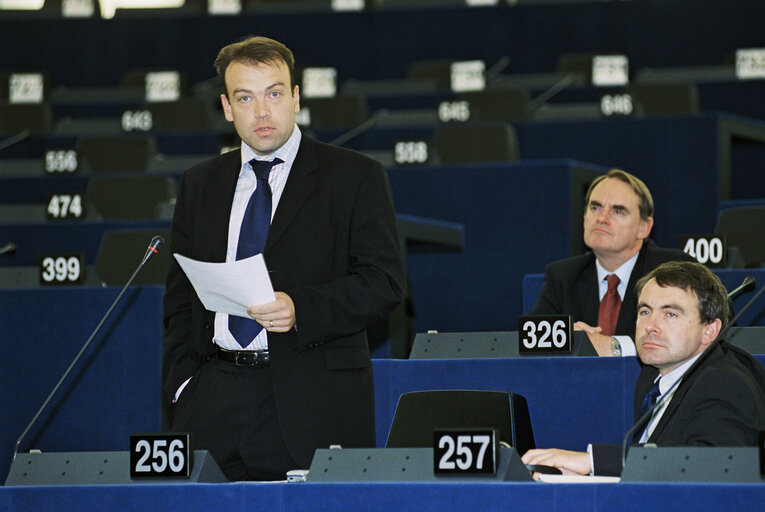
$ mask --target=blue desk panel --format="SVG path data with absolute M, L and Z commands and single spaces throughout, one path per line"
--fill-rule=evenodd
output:
M 159 431 L 160 427 L 161 308 L 162 287 L 139 287 L 128 290 L 80 360 L 20 447 L 23 452 L 34 448 L 49 451 L 128 450 L 130 433 Z M 0 337 L 4 346 L 3 370 L 0 374 L 0 474 L 0 479 L 5 480 L 15 442 L 71 363 L 119 292 L 119 288 L 0 290 Z
M 619 443 L 627 429 L 633 424 L 633 396 L 634 384 L 640 369 L 636 358 L 601 358 L 591 357 L 484 359 L 400 360 L 374 360 L 376 414 L 376 432 L 378 445 L 384 446 L 399 397 L 403 392 L 433 389 L 470 389 L 508 391 L 523 395 L 527 400 L 537 446 L 584 450 L 589 442 Z
M 254 483 L 153 485 L 41 487 L 0 487 L 0 509 L 10 512 L 39 512 L 68 510 L 86 512 L 118 510 L 122 512 L 206 512 L 224 510 L 232 512 L 259 511 L 279 512 L 298 511 L 325 512 L 378 512 L 405 511 L 462 512 L 466 511 L 503 512 L 518 510 L 532 510 L 540 512 L 568 512 L 572 511 L 613 512 L 636 511 L 675 512 L 682 511 L 719 512 L 725 510 L 760 511 L 765 498 L 765 484 L 667 483 L 570 484 L 522 483 L 461 483 L 457 482 L 420 483 Z
M 513 330 L 520 311 L 520 285 L 523 274 L 535 271 L 546 262 L 562 258 L 582 249 L 581 216 L 584 207 L 582 188 L 603 169 L 565 161 L 532 162 L 455 166 L 401 167 L 388 170 L 395 206 L 398 212 L 464 224 L 464 247 L 462 251 L 408 253 L 407 262 L 415 313 L 414 332 L 432 330 L 449 331 Z

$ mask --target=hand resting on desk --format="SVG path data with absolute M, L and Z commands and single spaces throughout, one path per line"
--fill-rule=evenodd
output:
M 585 452 L 579 452 L 557 449 L 533 449 L 526 452 L 522 457 L 523 463 L 527 465 L 540 465 L 551 466 L 560 470 L 563 475 L 588 475 L 592 472 L 590 455 Z

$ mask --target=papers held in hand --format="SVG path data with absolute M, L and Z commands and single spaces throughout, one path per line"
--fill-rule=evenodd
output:
M 174 256 L 190 281 L 201 301 L 207 310 L 248 318 L 247 306 L 264 304 L 275 300 L 274 292 L 262 254 L 233 262 L 219 263 L 200 262 L 175 253 Z

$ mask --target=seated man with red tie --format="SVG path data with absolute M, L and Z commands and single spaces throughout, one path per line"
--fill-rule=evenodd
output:
M 659 446 L 757 446 L 758 432 L 765 424 L 765 368 L 749 354 L 716 338 L 728 321 L 729 304 L 726 291 L 719 278 L 701 264 L 690 262 L 669 262 L 661 265 L 637 282 L 636 291 L 638 297 L 636 331 L 636 349 L 643 366 L 635 387 L 635 432 L 633 442 L 637 444 L 653 443 Z M 536 449 L 527 451 L 522 458 L 525 464 L 554 466 L 567 474 L 619 475 L 621 471 L 621 445 L 591 445 L 587 453 L 556 449 Z M 653 407 L 660 398 L 663 402 Z
M 591 250 L 584 254 L 552 263 L 545 268 L 545 281 L 531 314 L 569 314 L 573 316 L 575 330 L 585 331 L 598 354 L 602 356 L 635 355 L 635 348 L 631 338 L 634 334 L 636 303 L 634 288 L 638 279 L 662 263 L 673 260 L 692 260 L 680 250 L 661 248 L 648 238 L 653 225 L 653 199 L 646 185 L 638 178 L 622 170 L 615 169 L 594 179 L 586 194 L 584 218 L 584 242 Z

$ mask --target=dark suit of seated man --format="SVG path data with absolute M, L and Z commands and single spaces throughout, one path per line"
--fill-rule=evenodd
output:
M 728 319 L 728 301 L 726 291 L 719 279 L 703 265 L 690 262 L 668 262 L 656 268 L 637 283 L 636 290 L 638 297 L 636 332 L 636 349 L 644 366 L 639 375 L 635 390 L 635 416 L 637 420 L 680 379 L 680 384 L 644 425 L 637 425 L 636 443 L 653 443 L 659 446 L 757 446 L 758 432 L 765 423 L 765 369 L 752 356 L 737 348 L 716 340 Z M 525 463 L 554 466 L 569 474 L 619 475 L 621 471 L 621 445 L 592 445 L 588 452 L 547 449 L 531 450 L 522 456 Z M 657 384 L 659 394 L 647 400 L 649 390 Z
M 622 170 L 615 169 L 594 179 L 587 192 L 584 219 L 584 242 L 592 250 L 585 254 L 554 262 L 546 267 L 544 283 L 531 314 L 571 314 L 575 322 L 574 330 L 585 330 L 599 356 L 635 355 L 633 341 L 636 316 L 634 287 L 638 279 L 660 264 L 672 260 L 688 261 L 692 259 L 680 250 L 661 248 L 648 238 L 653 225 L 653 200 L 647 186 L 638 178 Z M 609 280 L 613 274 L 620 279 L 614 284 L 618 299 L 614 293 L 609 293 Z M 617 303 L 608 308 L 609 296 Z

